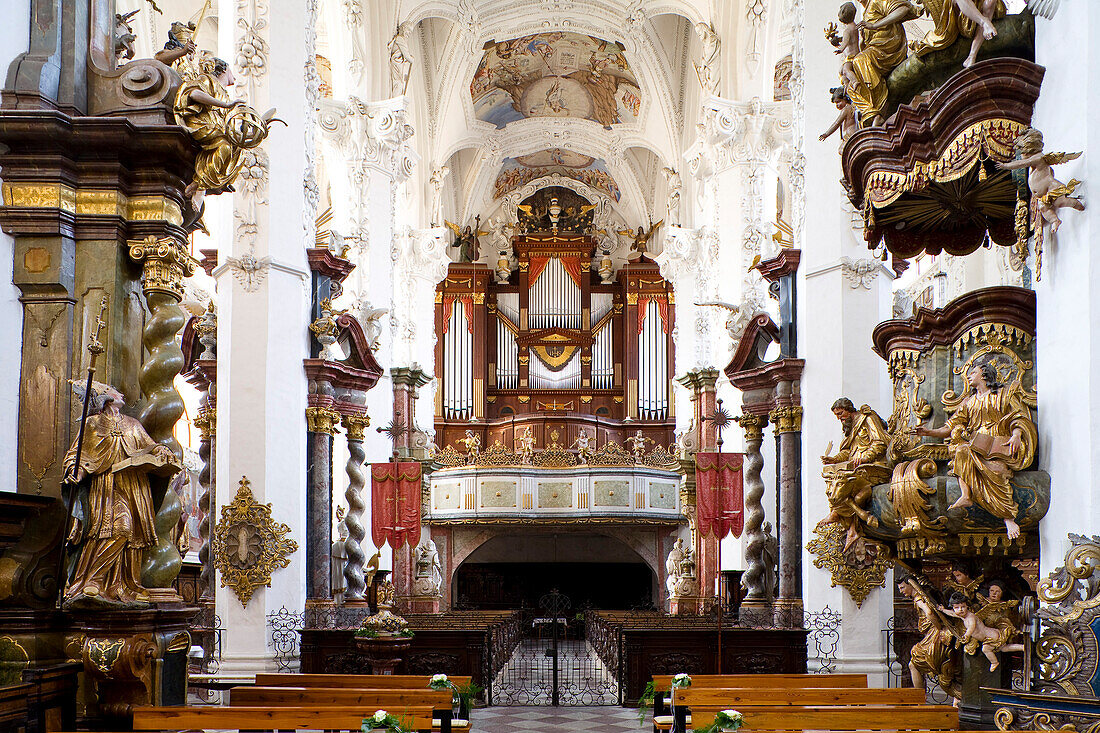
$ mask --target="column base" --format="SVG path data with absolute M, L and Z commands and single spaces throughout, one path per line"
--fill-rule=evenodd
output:
M 739 611 L 738 620 L 741 625 L 750 626 L 771 627 L 774 622 L 774 605 L 769 599 L 754 599 L 750 598 L 742 601 Z
M 403 605 L 408 608 L 410 613 L 439 614 L 443 612 L 442 605 L 443 600 L 441 596 L 414 596 L 408 598 Z
M 683 596 L 670 599 L 670 615 L 698 615 L 703 612 L 709 599 L 699 596 Z
M 804 624 L 804 611 L 802 599 L 776 599 L 773 610 L 773 618 L 775 626 L 779 628 L 803 628 Z

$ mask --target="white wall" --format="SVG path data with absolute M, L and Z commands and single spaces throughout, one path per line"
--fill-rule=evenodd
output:
M 18 300 L 19 290 L 12 284 L 14 263 L 14 238 L 0 231 L 0 332 L 8 335 L 8 347 L 0 351 L 0 412 L 4 417 L 0 422 L 0 491 L 15 491 L 18 460 L 17 451 L 18 410 L 21 350 L 13 347 L 21 342 L 22 322 L 22 307 Z M 19 0 L 7 0 L 3 5 L 4 22 L 0 24 L 0 71 L 5 79 L 8 65 L 17 55 L 26 51 L 29 43 L 30 3 Z

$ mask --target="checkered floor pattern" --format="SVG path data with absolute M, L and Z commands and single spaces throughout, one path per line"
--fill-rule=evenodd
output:
M 494 707 L 474 710 L 471 716 L 474 730 L 490 733 L 520 733 L 546 731 L 566 731 L 574 733 L 646 733 L 652 729 L 647 719 L 644 725 L 639 722 L 638 710 L 612 706 L 590 707 L 569 707 L 529 706 L 525 707 Z

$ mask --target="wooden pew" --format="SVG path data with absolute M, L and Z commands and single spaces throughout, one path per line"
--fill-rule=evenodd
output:
M 429 705 L 434 709 L 433 729 L 447 728 L 457 730 L 469 729 L 469 720 L 464 718 L 454 719 L 452 712 L 452 693 L 451 689 L 435 690 L 428 688 L 406 689 L 380 689 L 370 690 L 339 688 L 268 687 L 248 686 L 234 688 L 230 693 L 230 707 L 310 707 L 323 705 L 346 708 L 355 707 L 366 709 L 402 710 L 409 707 Z
M 916 688 L 840 688 L 836 689 L 818 688 L 799 688 L 777 689 L 749 688 L 736 689 L 718 688 L 701 688 L 693 687 L 676 689 L 674 696 L 676 707 L 684 706 L 689 709 L 697 705 L 712 706 L 722 705 L 726 708 L 738 708 L 742 706 L 777 706 L 786 705 L 809 706 L 832 705 L 920 705 L 928 703 L 924 690 Z
M 371 709 L 324 706 L 277 708 L 192 706 L 173 707 L 135 707 L 133 714 L 133 731 L 174 731 L 199 729 L 236 730 L 291 730 L 360 731 L 364 719 L 370 717 L 378 708 Z M 430 704 L 397 709 L 386 709 L 390 713 L 403 720 L 407 728 L 419 731 L 432 731 L 433 708 Z
M 263 687 L 277 687 L 370 689 L 374 690 L 391 689 L 403 689 L 418 690 L 429 689 L 430 675 L 381 675 L 260 673 L 255 676 L 255 685 Z M 455 676 L 448 679 L 460 690 L 468 689 L 472 682 L 472 676 Z M 470 720 L 470 713 L 466 699 L 462 699 L 458 719 Z
M 794 689 L 803 688 L 867 688 L 867 678 L 865 674 L 752 674 L 706 675 L 692 675 L 692 686 L 698 688 L 709 687 L 732 688 Z M 667 692 L 669 692 L 673 675 L 653 675 L 654 692 L 653 715 L 655 721 L 659 718 L 665 719 L 669 716 Z M 666 725 L 672 721 L 668 720 L 662 723 Z
M 425 675 L 376 675 L 332 674 L 258 673 L 255 678 L 255 685 L 266 687 L 305 687 L 375 689 L 428 689 L 431 676 Z M 472 676 L 455 676 L 448 678 L 459 690 L 468 687 L 472 680 Z
M 777 730 L 891 731 L 902 730 L 927 731 L 954 731 L 958 729 L 958 710 L 951 706 L 915 705 L 903 706 L 866 705 L 862 706 L 780 706 L 738 707 L 744 718 L 744 727 L 754 731 Z M 732 707 L 728 705 L 698 706 L 691 709 L 692 727 L 697 730 L 705 728 L 712 724 L 718 712 Z M 682 723 L 677 723 L 675 730 L 686 730 Z M 678 707 L 677 717 L 684 715 Z

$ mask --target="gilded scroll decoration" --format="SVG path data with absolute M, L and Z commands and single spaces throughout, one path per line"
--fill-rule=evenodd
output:
M 894 566 L 887 545 L 858 536 L 852 543 L 846 543 L 846 528 L 838 522 L 816 526 L 814 532 L 816 536 L 805 547 L 815 556 L 814 565 L 831 573 L 831 587 L 842 586 L 847 589 L 858 608 L 873 590 L 885 586 L 886 573 Z
M 223 508 L 221 519 L 215 528 L 213 546 L 215 564 L 221 573 L 221 585 L 232 589 L 246 608 L 256 588 L 271 585 L 272 571 L 289 566 L 289 555 L 297 551 L 298 544 L 285 536 L 291 531 L 287 524 L 274 522 L 271 516 L 272 504 L 259 504 L 253 495 L 248 477 L 242 477 L 234 501 Z

